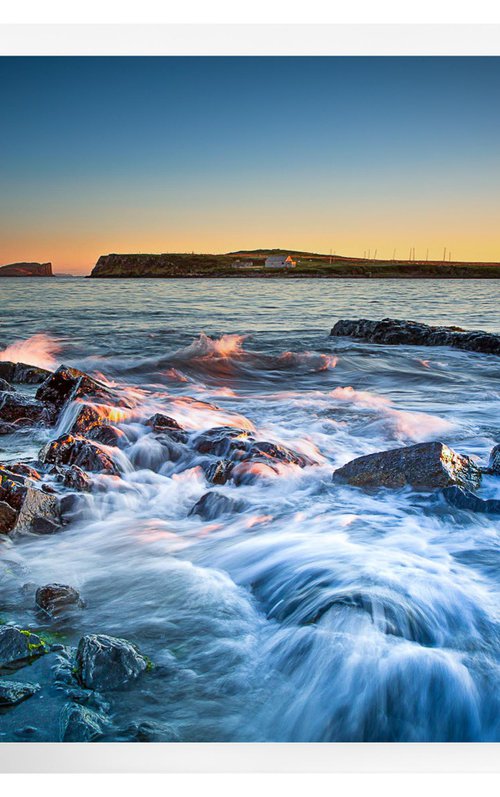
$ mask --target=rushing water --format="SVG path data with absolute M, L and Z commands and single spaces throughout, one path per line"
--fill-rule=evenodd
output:
M 390 316 L 495 331 L 500 329 L 500 304 L 495 281 L 247 280 L 2 280 L 0 346 L 12 358 L 49 366 L 63 362 L 100 375 L 124 388 L 136 405 L 117 425 L 124 433 L 120 456 L 124 477 L 99 476 L 84 519 L 51 536 L 18 536 L 0 545 L 2 619 L 40 629 L 41 619 L 33 610 L 33 587 L 55 581 L 75 586 L 87 602 L 79 615 L 44 624 L 65 645 L 76 645 L 83 633 L 107 633 L 134 641 L 156 665 L 131 688 L 103 696 L 109 723 L 105 741 L 138 739 L 137 727 L 149 723 L 150 738 L 180 741 L 500 741 L 499 656 L 499 518 L 450 508 L 438 495 L 404 490 L 372 492 L 332 484 L 332 470 L 359 455 L 425 440 L 440 440 L 485 464 L 491 447 L 500 440 L 500 362 L 497 357 L 442 348 L 386 347 L 328 337 L 338 318 Z M 282 442 L 319 463 L 305 468 L 282 466 L 279 475 L 252 484 L 211 488 L 245 502 L 243 511 L 207 522 L 188 512 L 209 487 L 193 453 L 170 460 L 143 422 L 155 411 L 163 411 L 191 430 L 227 425 L 255 429 L 258 439 Z M 57 741 L 61 710 L 71 690 L 62 655 L 52 653 L 22 670 L 22 677 L 43 684 L 41 693 L 0 716 L 0 740 Z M 55 430 L 37 430 L 0 439 L 2 460 L 32 457 Z M 480 491 L 484 497 L 500 497 L 500 481 L 489 476 Z M 71 408 L 59 422 L 58 433 L 70 422 Z

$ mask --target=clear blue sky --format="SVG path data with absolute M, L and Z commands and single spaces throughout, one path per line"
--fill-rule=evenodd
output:
M 361 255 L 370 248 L 383 256 L 407 256 L 410 245 L 441 258 L 445 244 L 457 259 L 500 259 L 500 58 L 267 58 L 76 58 L 16 58 L 0 58 L 0 97 L 2 112 L 0 131 L 0 263 L 23 259 L 50 260 L 60 269 L 88 272 L 99 255 L 110 251 L 225 251 L 242 247 L 277 246 Z

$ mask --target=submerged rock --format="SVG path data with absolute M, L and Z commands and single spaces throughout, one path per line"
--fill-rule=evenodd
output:
M 364 319 L 338 321 L 331 330 L 331 336 L 344 336 L 362 339 L 376 344 L 403 344 L 433 346 L 448 346 L 464 350 L 500 355 L 500 335 L 479 331 L 467 331 L 457 327 L 435 327 L 412 321 L 386 318 L 380 321 Z
M 66 434 L 53 441 L 49 442 L 39 453 L 39 458 L 42 463 L 52 463 L 58 465 L 76 465 L 86 470 L 96 472 L 106 472 L 118 475 L 118 469 L 109 455 L 97 445 L 84 437 Z
M 189 515 L 197 515 L 205 520 L 212 520 L 224 514 L 232 514 L 237 513 L 243 510 L 245 506 L 243 502 L 235 500 L 215 491 L 205 493 L 200 499 L 199 499 L 190 511 Z
M 363 456 L 353 460 L 332 473 L 335 482 L 346 482 L 354 486 L 367 487 L 382 487 L 395 488 L 409 485 L 417 489 L 430 489 L 450 486 L 454 484 L 474 489 L 481 483 L 481 471 L 469 457 L 460 455 L 440 442 L 432 442 L 418 444 Z
M 78 591 L 71 586 L 53 583 L 38 588 L 35 595 L 35 601 L 36 605 L 50 615 L 58 615 L 71 608 L 82 608 L 84 604 Z
M 40 384 L 50 376 L 51 372 L 45 369 L 23 363 L 15 363 L 7 361 L 0 361 L 0 377 L 10 383 L 25 384 Z
M 25 630 L 12 626 L 0 626 L 0 666 L 3 666 L 25 660 L 35 656 L 39 656 L 47 651 L 44 643 L 37 635 Z
M 50 408 L 42 402 L 22 395 L 16 392 L 4 392 L 0 394 L 0 419 L 5 423 L 17 426 L 30 426 L 39 423 L 48 425 L 52 423 L 54 419 L 54 415 Z
M 15 433 L 18 429 L 14 424 L 6 423 L 5 422 L 0 420 L 0 435 L 6 435 Z
M 148 659 L 140 653 L 139 649 L 127 640 L 102 634 L 96 635 L 91 634 L 83 637 L 79 643 L 76 658 L 79 678 L 83 686 L 90 689 L 101 690 L 111 690 L 119 688 L 134 680 L 148 668 Z
M 0 707 L 3 707 L 15 705 L 30 697 L 40 690 L 40 685 L 35 683 L 23 683 L 2 678 L 0 680 Z
M 103 727 L 107 721 L 99 714 L 86 706 L 76 703 L 69 703 L 64 706 L 61 713 L 60 728 L 60 741 L 67 742 L 91 742 L 103 735 Z
M 500 514 L 500 500 L 496 499 L 482 499 L 468 490 L 462 488 L 457 486 L 451 486 L 443 489 L 442 494 L 445 499 L 449 504 L 458 508 L 474 512 L 489 514 Z

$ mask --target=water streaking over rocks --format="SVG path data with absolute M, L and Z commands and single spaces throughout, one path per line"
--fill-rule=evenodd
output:
M 415 318 L 419 324 L 486 330 L 492 338 L 499 326 L 498 307 L 488 283 L 467 281 L 467 304 L 459 283 L 392 284 L 390 295 L 381 298 L 377 285 L 345 281 L 279 286 L 239 282 L 237 298 L 229 281 L 109 284 L 51 279 L 50 288 L 5 280 L 0 362 L 0 741 L 499 741 L 499 643 L 500 363 L 496 354 L 411 341 L 399 345 L 328 334 L 339 318 Z

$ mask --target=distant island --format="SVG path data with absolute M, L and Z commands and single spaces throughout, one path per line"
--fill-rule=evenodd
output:
M 21 262 L 5 265 L 0 268 L 0 277 L 53 277 L 52 266 L 50 262 L 45 263 L 29 262 Z
M 346 278 L 500 278 L 500 263 L 412 260 L 393 260 L 358 258 L 281 249 L 257 249 L 218 254 L 172 253 L 156 254 L 111 254 L 100 256 L 90 275 L 91 278 L 250 278 Z

